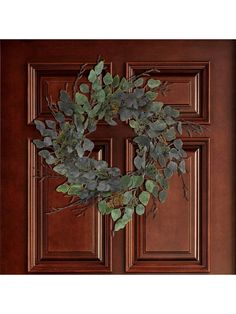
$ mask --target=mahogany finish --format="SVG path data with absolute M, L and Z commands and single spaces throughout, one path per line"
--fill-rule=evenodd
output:
M 112 273 L 116 274 L 133 273 L 235 273 L 235 223 L 234 162 L 235 158 L 234 137 L 235 125 L 234 121 L 235 109 L 235 41 L 210 41 L 112 40 L 46 41 L 22 40 L 22 41 L 1 41 L 1 80 L 2 139 L 1 165 L 2 181 L 1 231 L 1 273 L 8 274 L 43 273 Z M 32 123 L 35 118 L 44 120 L 49 117 L 45 97 L 50 95 L 55 102 L 58 97 L 58 90 L 65 87 L 65 80 L 68 84 L 68 89 L 72 91 L 72 85 L 81 64 L 88 63 L 86 75 L 99 54 L 105 58 L 108 70 L 128 77 L 154 67 L 159 69 L 160 73 L 151 75 L 171 83 L 170 90 L 166 96 L 159 95 L 159 99 L 170 105 L 180 108 L 183 119 L 206 125 L 207 129 L 202 136 L 196 136 L 189 138 L 184 133 L 184 146 L 188 153 L 186 182 L 189 188 L 189 201 L 184 199 L 180 180 L 176 175 L 171 182 L 169 196 L 166 203 L 158 206 L 156 217 L 148 210 L 145 216 L 137 217 L 122 231 L 112 235 L 112 223 L 109 217 L 101 217 L 94 204 L 87 209 L 84 216 L 76 217 L 69 208 L 57 214 L 46 214 L 51 208 L 65 204 L 67 198 L 55 191 L 55 187 L 61 182 L 56 179 L 39 180 L 37 176 L 46 174 L 31 140 L 39 136 Z M 130 140 L 133 136 L 133 132 L 126 123 L 119 122 L 117 127 L 112 127 L 100 122 L 98 128 L 91 138 L 95 141 L 94 157 L 107 160 L 110 165 L 117 166 L 124 172 L 132 169 L 134 148 Z

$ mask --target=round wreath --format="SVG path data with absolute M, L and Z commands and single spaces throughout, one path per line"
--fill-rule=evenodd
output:
M 176 138 L 177 134 L 182 134 L 182 123 L 179 119 L 179 111 L 156 100 L 159 92 L 163 92 L 167 84 L 149 77 L 151 71 L 158 71 L 153 69 L 127 79 L 118 75 L 112 76 L 104 67 L 103 59 L 88 73 L 88 84 L 78 84 L 86 69 L 86 65 L 82 66 L 75 83 L 72 99 L 66 89 L 60 91 L 60 99 L 57 104 L 47 101 L 54 119 L 44 121 L 34 120 L 36 127 L 44 138 L 33 140 L 34 144 L 40 149 L 38 153 L 55 172 L 66 179 L 64 183 L 58 186 L 56 190 L 74 198 L 67 206 L 79 206 L 95 198 L 98 202 L 98 208 L 101 214 L 110 214 L 114 222 L 114 231 L 121 229 L 131 220 L 133 213 L 143 215 L 150 200 L 164 202 L 167 196 L 168 181 L 174 173 L 182 174 L 186 172 L 185 163 L 186 153 L 183 149 L 183 143 L 180 138 Z M 116 167 L 109 167 L 105 160 L 96 160 L 90 156 L 95 144 L 87 137 L 90 133 L 95 131 L 99 120 L 105 120 L 110 126 L 116 126 L 117 122 L 113 118 L 128 122 L 135 134 L 133 141 L 137 147 L 134 162 L 135 170 L 122 176 L 120 169 Z

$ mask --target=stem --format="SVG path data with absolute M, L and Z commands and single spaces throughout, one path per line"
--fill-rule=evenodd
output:
M 182 184 L 184 196 L 187 201 L 189 200 L 188 192 L 189 190 L 185 183 L 183 176 L 183 174 L 180 175 L 181 177 Z

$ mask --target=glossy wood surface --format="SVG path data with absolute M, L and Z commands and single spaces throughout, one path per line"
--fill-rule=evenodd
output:
M 40 273 L 185 273 L 235 273 L 235 185 L 234 172 L 235 150 L 234 145 L 235 123 L 235 41 L 143 41 L 125 40 L 109 41 L 105 40 L 87 41 L 43 41 L 1 41 L 1 99 L 2 161 L 1 166 L 2 182 L 1 231 L 1 272 L 11 274 Z M 184 178 L 189 186 L 189 202 L 184 199 L 179 178 L 175 177 L 171 182 L 169 198 L 165 204 L 158 206 L 157 214 L 154 219 L 148 212 L 144 217 L 134 219 L 125 230 L 119 232 L 113 237 L 111 230 L 112 226 L 109 217 L 101 217 L 94 206 L 89 207 L 84 216 L 78 218 L 68 209 L 56 215 L 46 215 L 52 206 L 60 206 L 66 202 L 65 198 L 54 191 L 57 182 L 51 179 L 41 182 L 35 178 L 36 173 L 44 171 L 40 166 L 40 161 L 31 142 L 38 134 L 31 122 L 36 118 L 43 119 L 48 117 L 45 95 L 50 94 L 55 101 L 58 96 L 58 90 L 67 80 L 69 88 L 81 64 L 88 63 L 88 70 L 99 55 L 103 56 L 110 71 L 127 76 L 141 72 L 154 66 L 161 70 L 156 77 L 170 82 L 170 92 L 159 99 L 180 109 L 184 119 L 204 124 L 207 128 L 203 135 L 189 138 L 184 134 L 184 144 L 188 154 L 188 175 Z M 96 144 L 94 157 L 106 159 L 110 165 L 117 166 L 123 171 L 132 170 L 133 146 L 130 141 L 133 135 L 132 131 L 126 123 L 120 123 L 116 128 L 100 123 L 97 131 L 92 136 Z

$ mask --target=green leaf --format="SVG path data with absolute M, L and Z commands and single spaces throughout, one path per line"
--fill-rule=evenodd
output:
M 37 131 L 38 129 L 42 136 L 43 134 L 44 136 L 45 126 L 44 122 L 43 122 L 39 120 L 34 120 L 34 124 L 35 124 Z
M 45 122 L 47 126 L 51 129 L 55 129 L 56 127 L 56 122 L 52 120 L 46 120 Z
M 136 213 L 136 214 L 141 215 L 143 215 L 145 211 L 145 207 L 141 204 L 138 204 L 135 209 Z
M 107 168 L 108 167 L 108 163 L 106 161 L 102 160 L 97 160 L 99 161 L 95 160 L 95 166 L 97 170 L 103 170 Z
M 88 101 L 84 101 L 86 102 L 83 104 L 83 110 L 89 114 L 92 108 L 89 102 Z M 86 125 L 85 128 L 87 127 Z
M 145 185 L 147 191 L 151 193 L 152 193 L 154 188 L 156 185 L 154 181 L 150 180 L 146 180 Z
M 163 154 L 160 154 L 158 157 L 158 161 L 160 165 L 162 168 L 166 166 L 166 164 L 167 160 Z
M 90 118 L 92 118 L 96 117 L 96 116 L 98 112 L 101 108 L 101 103 L 100 103 L 96 105 L 92 108 L 92 109 L 88 114 Z
M 169 162 L 167 167 L 170 169 L 171 169 L 172 172 L 175 172 L 177 169 L 177 163 L 173 161 L 171 161 Z
M 121 121 L 125 121 L 132 117 L 133 116 L 133 112 L 132 110 L 125 107 L 122 107 L 119 112 Z
M 176 121 L 172 118 L 169 116 L 168 115 L 165 119 L 165 122 L 168 124 L 166 125 L 172 126 L 170 125 L 175 125 L 176 123 Z
M 152 101 L 156 99 L 157 95 L 157 93 L 152 91 L 149 91 L 144 94 L 148 97 L 148 99 Z
M 103 77 L 103 81 L 105 85 L 108 85 L 112 83 L 113 81 L 112 75 L 108 72 L 109 73 L 105 73 L 107 74 Z
M 127 216 L 127 221 L 129 221 L 131 219 L 134 212 L 134 208 L 132 207 L 126 206 L 125 209 L 125 219 Z
M 147 146 L 145 147 L 149 148 L 150 142 L 150 138 L 148 136 L 142 135 L 140 136 L 138 136 L 133 139 L 133 141 L 139 145 L 144 146 L 142 147 Z
M 163 103 L 161 102 L 153 102 L 150 109 L 151 112 L 158 113 L 160 112 L 163 106 Z
M 56 161 L 56 159 L 51 155 L 49 155 L 45 160 L 47 164 L 51 165 L 55 163 Z
M 44 140 L 45 146 L 48 147 L 52 145 L 52 141 L 50 137 L 45 137 Z
M 33 140 L 33 142 L 38 149 L 44 148 L 46 146 L 44 142 L 45 141 L 38 140 L 40 139 L 37 139 Z
M 101 214 L 105 214 L 108 206 L 107 205 L 106 201 L 102 200 L 103 201 L 98 202 L 98 208 L 101 213 Z
M 70 101 L 70 97 L 67 91 L 65 90 L 60 90 L 60 100 L 64 102 L 66 102 Z
M 102 192 L 107 191 L 108 191 L 112 188 L 110 186 L 107 182 L 103 181 L 100 181 L 97 187 L 97 190 Z
M 120 80 L 119 75 L 116 75 L 113 79 L 112 86 L 115 88 L 119 86 L 119 84 Z
M 94 69 L 96 74 L 96 75 L 100 75 L 104 67 L 104 62 L 102 59 L 95 67 Z
M 144 94 L 144 88 L 135 88 L 133 91 L 135 96 L 139 101 L 139 105 L 142 106 L 143 106 L 147 103 L 142 102 L 142 101 L 141 99 Z
M 110 117 L 106 117 L 105 120 L 108 124 L 112 126 L 116 126 L 117 124 L 118 123 L 111 118 Z
M 131 128 L 138 128 L 139 127 L 139 123 L 135 120 L 129 120 L 129 124 Z
M 182 160 L 179 164 L 179 169 L 182 173 L 186 173 L 185 160 Z
M 167 197 L 167 190 L 163 190 L 159 192 L 159 199 L 161 203 L 164 203 Z
M 84 156 L 84 150 L 81 146 L 80 143 L 78 143 L 75 148 L 77 152 L 77 153 L 80 158 Z
M 81 184 L 74 184 L 72 185 L 71 185 L 68 191 L 68 195 L 79 195 L 80 193 L 83 189 L 83 185 Z
M 143 78 L 138 78 L 138 79 L 134 81 L 134 85 L 135 87 L 139 87 L 143 85 L 144 81 Z
M 137 155 L 134 159 L 134 164 L 137 169 L 140 170 L 140 169 L 145 167 L 145 160 L 144 156 L 141 157 Z
M 176 139 L 176 141 L 175 139 L 173 143 L 175 147 L 175 148 L 179 150 L 180 149 L 182 148 L 183 144 L 182 140 L 180 139 Z
M 176 134 L 175 129 L 176 128 L 172 127 L 166 131 L 164 135 L 166 140 L 169 141 L 171 141 L 175 139 L 176 138 Z
M 98 102 L 104 102 L 106 96 L 104 90 L 102 89 L 96 93 L 96 97 Z
M 158 186 L 156 185 L 153 190 L 152 193 L 152 194 L 156 199 L 158 196 Z
M 120 184 L 121 188 L 125 189 L 129 187 L 130 187 L 130 186 L 132 183 L 132 178 L 130 176 L 126 175 L 125 175 L 123 176 L 122 176 L 120 180 Z
M 77 92 L 75 96 L 75 100 L 77 104 L 82 105 L 88 102 L 88 98 L 84 95 L 78 92 Z
M 50 137 L 52 139 L 56 139 L 57 137 L 57 132 L 55 130 L 49 129 L 45 129 L 43 132 L 43 136 L 48 137 Z
M 92 69 L 89 74 L 88 78 L 89 82 L 94 83 L 97 78 L 96 72 Z
M 89 181 L 86 185 L 87 189 L 91 191 L 94 191 L 96 189 L 97 185 L 97 181 L 96 180 L 93 180 Z
M 100 79 L 99 81 L 98 77 L 92 85 L 92 89 L 95 91 L 98 91 L 102 89 L 102 83 Z
M 146 191 L 144 191 L 139 195 L 139 199 L 141 203 L 145 206 L 148 204 L 150 197 L 150 193 Z
M 150 87 L 152 89 L 157 87 L 160 86 L 161 82 L 160 80 L 150 79 L 149 79 L 147 84 L 149 88 Z
M 55 119 L 60 123 L 64 122 L 65 118 L 63 114 L 61 112 L 57 112 L 56 114 L 55 112 Z
M 149 124 L 150 128 L 155 131 L 163 131 L 167 126 L 167 124 L 162 120 L 158 120 L 154 122 Z
M 128 90 L 130 87 L 130 85 L 126 78 L 123 77 L 120 82 L 120 88 L 125 91 L 129 91 Z
M 164 169 L 164 174 L 167 179 L 171 177 L 173 175 L 173 171 L 169 168 L 168 167 Z
M 80 91 L 83 93 L 88 93 L 89 91 L 89 86 L 88 85 L 83 83 L 83 84 L 80 85 Z
M 169 106 L 165 106 L 164 109 L 165 114 L 171 117 L 176 118 L 178 117 L 180 113 L 179 110 L 177 110 L 168 105 Z
M 121 212 L 120 208 L 116 208 L 118 209 L 114 209 L 111 211 L 111 215 L 114 222 L 115 221 L 121 217 Z
M 171 148 L 171 149 L 169 153 L 170 159 L 174 158 L 178 160 L 180 159 L 180 157 L 177 150 L 175 149 L 177 148 Z
M 66 175 L 66 171 L 67 172 L 64 164 L 60 164 L 56 165 L 53 169 L 53 171 L 54 171 L 62 175 Z
M 126 205 L 129 203 L 132 198 L 132 196 L 133 196 L 131 191 L 128 191 L 124 193 L 123 198 L 123 204 Z
M 42 150 L 38 153 L 39 155 L 40 156 L 46 159 L 47 158 L 51 155 L 50 154 L 48 150 Z
M 86 138 L 84 140 L 83 146 L 83 150 L 86 151 L 92 151 L 94 147 L 94 144 L 90 139 Z
M 132 178 L 132 188 L 134 188 L 138 187 L 142 185 L 144 181 L 144 177 L 143 176 L 139 176 L 133 175 Z
M 175 109 L 172 109 L 172 117 L 175 118 L 179 117 L 180 113 L 180 111 Z
M 177 129 L 180 135 L 182 135 L 182 123 L 180 122 L 178 122 L 177 127 Z
M 63 185 L 59 185 L 56 189 L 57 192 L 67 193 L 70 187 L 68 184 L 61 184 Z
M 87 127 L 89 132 L 94 132 L 96 129 L 96 121 L 94 119 L 90 118 L 88 120 L 88 126 Z
M 124 223 L 126 222 L 121 219 L 119 219 L 116 223 L 114 229 L 116 231 L 117 231 L 124 228 L 126 224 Z

